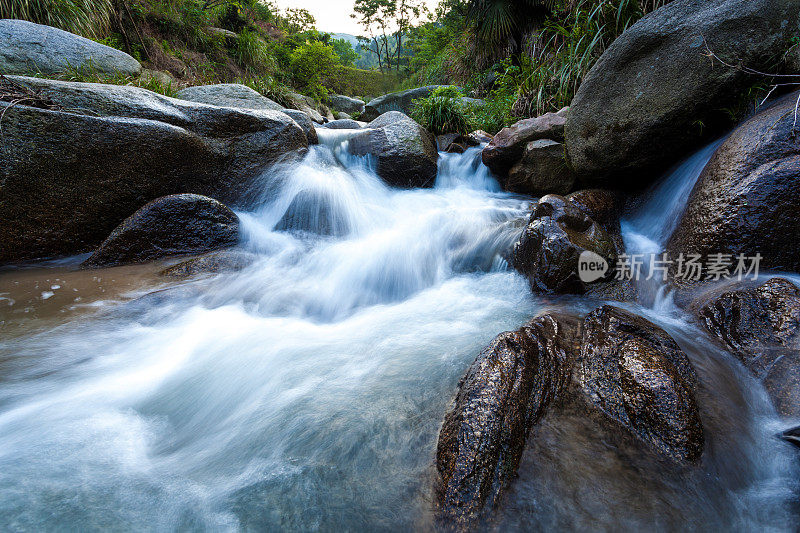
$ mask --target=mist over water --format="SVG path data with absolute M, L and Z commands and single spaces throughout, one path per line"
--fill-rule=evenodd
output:
M 375 174 L 371 160 L 349 156 L 345 145 L 355 132 L 319 129 L 321 142 L 299 163 L 286 163 L 266 171 L 254 192 L 252 208 L 242 213 L 241 248 L 256 255 L 253 263 L 242 271 L 172 283 L 156 276 L 151 266 L 96 271 L 42 270 L 0 274 L 0 324 L 14 326 L 0 338 L 0 530 L 402 530 L 431 528 L 431 481 L 438 429 L 462 375 L 483 347 L 499 332 L 517 328 L 539 311 L 554 307 L 590 310 L 586 301 L 533 298 L 524 279 L 508 269 L 505 257 L 528 218 L 531 200 L 501 192 L 474 148 L 461 155 L 441 154 L 439 178 L 432 190 L 389 189 Z M 793 450 L 773 437 L 779 425 L 762 390 L 729 355 L 716 349 L 678 311 L 630 306 L 670 331 L 696 364 L 704 389 L 700 402 L 709 445 L 700 470 L 684 476 L 663 475 L 627 465 L 579 420 L 549 419 L 531 438 L 517 485 L 499 516 L 512 529 L 559 527 L 602 529 L 672 528 L 793 529 L 796 469 Z M 654 197 L 677 206 L 702 167 L 699 163 Z M 627 222 L 655 243 L 664 230 L 648 231 L 663 222 L 648 210 Z

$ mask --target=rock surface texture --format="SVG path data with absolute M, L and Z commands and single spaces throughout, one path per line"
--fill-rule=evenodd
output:
M 549 139 L 544 139 L 531 142 L 527 144 L 520 160 L 510 170 L 506 179 L 502 180 L 504 190 L 537 196 L 548 194 L 555 194 L 566 195 L 574 190 L 576 182 L 575 176 L 567 164 L 563 144 Z
M 194 86 L 183 89 L 176 94 L 177 98 L 184 100 L 224 107 L 280 111 L 284 110 L 283 106 L 262 95 L 258 92 L 242 84 L 214 84 L 212 85 Z
M 800 3 L 795 0 L 676 0 L 642 18 L 613 42 L 584 79 L 572 103 L 566 126 L 566 145 L 569 159 L 578 176 L 588 184 L 641 187 L 652 181 L 668 166 L 698 143 L 698 120 L 712 128 L 721 109 L 730 107 L 754 83 L 754 79 L 739 69 L 708 57 L 709 50 L 728 63 L 768 72 L 775 62 L 788 48 L 800 25 Z

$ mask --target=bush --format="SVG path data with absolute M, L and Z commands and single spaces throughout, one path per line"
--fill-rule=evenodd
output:
M 0 19 L 21 19 L 58 28 L 87 37 L 101 37 L 108 29 L 112 7 L 112 0 L 0 0 Z
M 331 91 L 338 94 L 361 97 L 377 96 L 391 92 L 396 89 L 398 82 L 397 75 L 371 70 L 366 70 L 340 65 L 334 65 L 327 74 L 323 75 L 322 84 Z
M 332 47 L 319 41 L 307 41 L 296 48 L 290 55 L 290 62 L 293 79 L 302 92 L 319 100 L 326 98 L 329 91 L 322 84 L 323 78 L 327 77 L 339 59 Z
M 471 131 L 471 125 L 467 111 L 461 102 L 462 95 L 457 89 L 450 87 L 442 87 L 434 91 L 429 97 L 416 100 L 412 111 L 412 117 L 424 127 L 436 135 L 451 133 L 466 134 Z
M 234 58 L 238 64 L 248 72 L 252 74 L 265 75 L 275 70 L 275 62 L 269 51 L 267 44 L 259 37 L 257 33 L 249 30 L 243 30 L 238 34 L 233 52 Z

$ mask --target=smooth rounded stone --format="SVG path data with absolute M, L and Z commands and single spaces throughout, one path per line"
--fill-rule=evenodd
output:
M 610 232 L 620 233 L 620 224 L 619 220 L 624 206 L 624 197 L 619 192 L 600 189 L 583 189 L 566 195 L 567 200 L 581 209 L 594 220 Z
M 579 321 L 572 317 L 549 314 L 534 319 L 519 331 L 501 333 L 480 353 L 459 384 L 459 390 L 441 428 L 437 447 L 436 466 L 439 476 L 436 486 L 438 520 L 447 528 L 466 529 L 484 513 L 496 507 L 516 474 L 529 431 L 544 415 L 548 407 L 568 383 L 575 350 L 572 344 Z
M 30 74 L 57 75 L 74 69 L 111 76 L 120 75 L 134 77 L 139 76 L 142 67 L 138 61 L 124 52 L 71 33 L 55 28 L 15 19 L 1 19 L 0 24 L 0 74 Z
M 388 112 L 397 111 L 409 116 L 413 112 L 414 101 L 420 99 L 429 97 L 435 90 L 441 87 L 455 87 L 451 86 L 432 85 L 391 93 L 381 96 L 370 101 L 365 105 L 365 109 L 360 118 L 364 120 L 371 121 Z
M 708 57 L 708 49 L 729 63 L 772 73 L 774 60 L 788 50 L 800 24 L 800 3 L 795 0 L 675 0 L 639 20 L 612 43 L 583 80 L 572 102 L 566 126 L 566 145 L 569 159 L 579 178 L 589 184 L 640 187 L 647 185 L 682 155 L 698 145 L 701 130 L 707 135 L 717 133 L 715 126 L 728 128 L 718 110 L 732 107 L 753 85 L 753 77 L 736 67 L 728 67 Z
M 365 109 L 365 102 L 362 100 L 342 95 L 333 95 L 329 97 L 332 109 L 340 113 L 346 113 L 350 115 L 363 113 Z
M 350 114 L 343 112 L 338 112 L 337 116 L 337 120 L 353 120 L 353 118 Z
M 305 96 L 295 92 L 289 92 L 286 96 L 288 99 L 288 107 L 297 110 L 301 111 L 307 115 L 312 121 L 318 124 L 322 124 L 326 122 L 326 120 L 317 108 L 318 104 L 313 98 Z
M 119 223 L 147 202 L 166 195 L 186 192 L 208 195 L 233 206 L 242 201 L 268 165 L 288 157 L 299 158 L 307 151 L 307 139 L 295 122 L 281 112 L 216 107 L 173 99 L 137 87 L 68 82 L 11 76 L 10 80 L 33 89 L 56 104 L 62 111 L 1 103 L 3 139 L 0 149 L 0 183 L 4 184 L 0 209 L 0 263 L 87 252 L 99 245 Z M 87 114 L 75 114 L 78 109 Z
M 527 146 L 533 141 L 547 139 L 558 142 L 564 142 L 564 129 L 566 122 L 566 108 L 556 113 L 547 113 L 541 116 L 522 120 L 508 127 L 504 128 L 493 137 L 482 153 L 483 162 L 496 176 L 505 177 L 514 165 L 518 163 L 522 158 Z
M 673 258 L 682 254 L 699 254 L 704 257 L 717 253 L 738 255 L 743 254 L 747 257 L 762 256 L 760 264 L 761 269 L 800 271 L 800 249 L 797 245 L 797 237 L 800 233 L 800 197 L 797 193 L 797 178 L 800 173 L 800 147 L 794 129 L 794 114 L 799 92 L 785 97 L 739 126 L 716 151 L 704 169 L 690 195 L 686 209 L 667 245 L 667 251 Z
M 223 28 L 215 27 L 208 27 L 207 31 L 212 35 L 218 36 L 230 40 L 237 40 L 238 34 L 232 31 Z
M 314 145 L 319 144 L 319 141 L 314 122 L 311 119 L 305 112 L 291 109 L 281 109 L 282 112 L 292 118 L 298 126 L 302 129 L 306 136 L 309 145 Z
M 332 129 L 361 129 L 360 123 L 354 120 L 350 119 L 339 119 L 328 122 L 324 126 L 325 128 Z
M 201 253 L 234 245 L 239 241 L 239 219 L 231 209 L 214 199 L 194 194 L 176 194 L 157 199 L 144 206 L 121 223 L 81 266 L 86 267 L 104 267 L 123 264 L 144 262 L 174 255 Z
M 689 309 L 700 321 L 708 332 L 727 349 L 738 357 L 749 370 L 763 382 L 778 412 L 785 417 L 800 417 L 800 289 L 785 278 L 772 278 L 761 284 L 739 283 L 701 294 L 690 304 Z
M 370 123 L 366 131 L 350 139 L 348 148 L 351 153 L 358 156 L 369 156 L 375 159 L 377 174 L 391 186 L 408 188 L 417 187 L 429 187 L 434 184 L 437 173 L 438 152 L 433 136 L 425 129 L 408 116 L 396 111 L 392 111 L 382 115 Z
M 512 252 L 512 264 L 515 269 L 526 276 L 534 293 L 572 293 L 583 294 L 590 290 L 591 285 L 605 282 L 614 271 L 617 255 L 617 248 L 612 236 L 578 207 L 567 201 L 563 196 L 547 195 L 540 199 L 534 209 L 529 222 Z M 607 274 L 592 283 L 581 281 L 578 268 L 579 259 L 584 252 L 592 252 L 604 260 L 608 266 Z
M 223 249 L 184 261 L 160 271 L 161 276 L 176 278 L 183 278 L 206 274 L 215 274 L 240 271 L 251 265 L 256 259 L 257 255 L 238 249 Z
M 576 366 L 576 374 L 584 393 L 604 414 L 630 430 L 642 440 L 663 455 L 679 461 L 696 462 L 701 457 L 704 446 L 703 429 L 695 396 L 697 376 L 687 356 L 665 331 L 647 320 L 622 309 L 605 305 L 587 315 L 583 322 L 580 358 Z
M 536 196 L 551 194 L 565 195 L 574 190 L 576 179 L 574 174 L 568 166 L 565 157 L 563 144 L 547 139 L 543 139 L 530 142 L 526 146 L 520 161 L 511 168 L 506 179 L 502 180 L 502 184 L 505 190 Z
M 232 84 L 218 84 L 188 87 L 178 92 L 176 96 L 179 99 L 223 107 L 231 107 L 249 109 L 283 111 L 283 107 L 279 104 L 264 96 L 258 92 L 244 85 L 231 83 Z

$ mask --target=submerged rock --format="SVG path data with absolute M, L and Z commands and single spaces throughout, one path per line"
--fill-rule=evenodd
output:
M 176 194 L 157 199 L 147 204 L 121 223 L 81 266 L 88 267 L 103 267 L 129 263 L 144 262 L 173 255 L 201 253 L 234 245 L 238 242 L 239 230 L 239 218 L 227 207 L 214 199 L 194 194 Z
M 752 257 L 761 254 L 761 268 L 780 270 L 800 271 L 800 249 L 797 245 L 797 237 L 800 233 L 800 197 L 797 193 L 797 178 L 800 173 L 800 144 L 794 126 L 794 111 L 800 93 L 793 93 L 740 125 L 716 151 L 702 172 L 689 198 L 686 209 L 667 245 L 667 250 L 673 258 L 681 253 L 707 255 L 720 253 Z
M 502 181 L 503 188 L 509 191 L 527 194 L 538 197 L 546 194 L 557 194 L 564 195 L 574 190 L 576 179 L 566 161 L 563 144 L 547 139 L 542 139 L 528 143 L 520 160 L 510 170 L 506 179 Z
M 771 73 L 774 61 L 787 51 L 800 23 L 800 3 L 795 0 L 675 0 L 642 18 L 614 41 L 586 76 L 573 100 L 566 126 L 566 145 L 569 159 L 579 178 L 590 184 L 643 186 L 657 178 L 661 171 L 698 143 L 699 123 L 713 129 L 719 110 L 730 107 L 752 86 L 754 79 L 737 65 Z M 708 57 L 709 50 L 736 67 L 730 67 Z
M 0 203 L 0 263 L 83 252 L 94 249 L 121 221 L 148 201 L 170 194 L 189 192 L 206 195 L 230 204 L 238 202 L 268 165 L 286 157 L 298 157 L 307 151 L 307 138 L 295 122 L 282 112 L 217 107 L 169 98 L 137 87 L 67 82 L 10 76 L 14 82 L 30 87 L 59 107 L 59 111 L 1 103 L 3 141 L 0 145 L 0 182 L 3 188 Z
M 187 87 L 176 94 L 177 98 L 184 100 L 224 107 L 280 111 L 284 110 L 282 106 L 247 86 L 240 84 L 214 84 L 208 85 Z
M 773 278 L 760 285 L 739 285 L 724 290 L 721 294 L 715 293 L 701 295 L 691 304 L 690 308 L 709 332 L 742 361 L 747 368 L 763 382 L 779 414 L 788 417 L 800 417 L 800 289 L 788 280 L 781 278 Z
M 463 530 L 486 509 L 496 506 L 515 475 L 530 428 L 543 416 L 548 406 L 568 382 L 573 350 L 570 343 L 577 320 L 567 317 L 546 315 L 535 319 L 518 331 L 502 333 L 483 350 L 462 380 L 455 400 L 443 423 L 438 442 L 436 464 L 440 478 L 436 488 L 439 506 L 438 519 Z
M 349 150 L 352 154 L 360 156 L 372 156 L 375 160 L 377 174 L 390 185 L 398 187 L 428 187 L 433 185 L 437 174 L 438 154 L 433 136 L 411 118 L 397 111 L 384 114 L 371 122 L 365 132 L 350 139 Z
M 220 273 L 241 271 L 249 266 L 256 260 L 257 256 L 251 253 L 236 249 L 223 249 L 184 261 L 160 271 L 161 276 L 176 278 L 181 278 L 190 277 L 203 274 L 216 274 Z
M 14 19 L 0 19 L 0 74 L 30 74 L 55 75 L 75 70 L 110 76 L 138 76 L 141 72 L 141 65 L 136 59 L 121 51 L 74 34 L 52 27 Z
M 494 174 L 500 177 L 505 177 L 514 165 L 520 162 L 527 147 L 532 141 L 547 139 L 557 142 L 564 142 L 564 129 L 569 108 L 565 108 L 556 113 L 547 113 L 539 117 L 522 120 L 498 132 L 484 149 L 482 155 L 483 162 Z

